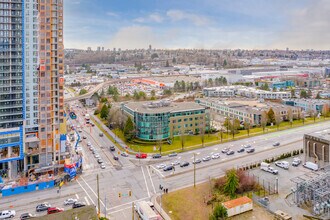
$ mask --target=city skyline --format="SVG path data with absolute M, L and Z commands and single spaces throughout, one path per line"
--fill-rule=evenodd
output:
M 64 14 L 65 18 L 64 29 L 66 39 L 65 48 L 77 48 L 84 49 L 91 47 L 103 46 L 107 48 L 137 49 L 146 48 L 151 44 L 154 48 L 175 49 L 181 48 L 214 49 L 283 49 L 287 48 L 294 49 L 306 49 L 325 50 L 330 47 L 329 39 L 330 35 L 329 29 L 330 25 L 327 18 L 330 7 L 330 2 L 323 0 L 313 1 L 309 0 L 297 1 L 261 1 L 257 0 L 241 1 L 229 1 L 225 0 L 219 1 L 209 0 L 201 2 L 195 1 L 158 1 L 149 2 L 145 0 L 118 2 L 99 0 L 97 3 L 85 0 L 76 0 L 72 1 L 65 1 Z

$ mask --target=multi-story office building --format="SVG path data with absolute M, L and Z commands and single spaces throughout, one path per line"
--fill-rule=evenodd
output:
M 14 0 L 10 1 L 0 0 L 0 170 L 7 170 L 9 177 L 14 177 L 20 172 L 27 171 L 30 167 L 52 164 L 53 161 L 57 161 L 60 148 L 60 125 L 63 121 L 63 43 L 62 0 Z
M 192 102 L 175 103 L 168 101 L 158 101 L 156 102 L 133 102 L 122 105 L 122 110 L 132 118 L 134 122 L 136 131 L 136 137 L 143 140 L 150 141 L 164 140 L 176 135 L 183 134 L 191 134 L 203 132 L 207 131 L 205 108 L 196 103 Z
M 38 4 L 39 12 L 39 55 L 40 59 L 39 80 L 39 110 L 40 114 L 39 119 L 39 137 L 40 141 L 39 164 L 44 165 L 48 165 L 58 161 L 60 156 L 61 151 L 60 134 L 60 123 L 63 123 L 63 117 L 64 113 L 63 106 L 63 82 L 64 84 L 63 75 L 64 70 L 63 57 L 63 0 L 39 0 Z
M 23 166 L 23 160 L 24 156 L 23 151 L 24 146 L 23 142 L 24 138 L 24 130 L 23 125 L 25 117 L 25 94 L 24 57 L 24 30 L 23 26 L 24 14 L 24 9 L 23 0 L 16 0 L 10 1 L 0 0 L 0 169 L 10 170 L 9 176 L 18 174 L 17 173 Z

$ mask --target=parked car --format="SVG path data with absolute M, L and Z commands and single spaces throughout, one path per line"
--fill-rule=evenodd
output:
M 276 161 L 275 164 L 277 166 L 284 169 L 288 170 L 289 168 L 289 162 L 285 161 Z
M 48 210 L 49 206 L 50 207 L 52 206 L 48 203 L 43 203 L 36 206 L 36 211 L 39 212 Z
M 212 159 L 216 159 L 220 158 L 220 153 L 214 153 L 211 157 Z
M 229 155 L 233 155 L 235 152 L 236 151 L 230 150 L 225 154 Z
M 82 207 L 86 206 L 85 203 L 79 202 L 77 202 L 73 204 L 72 207 L 73 209 Z
M 77 203 L 77 199 L 69 198 L 70 199 L 66 199 L 64 202 L 64 205 L 71 205 L 75 203 L 76 201 Z
M 152 155 L 152 158 L 156 159 L 157 158 L 161 158 L 163 156 L 160 154 L 156 154 Z
M 293 158 L 292 165 L 292 166 L 296 166 L 296 167 L 300 165 L 301 163 L 301 159 L 299 158 Z
M 204 161 L 204 162 L 212 160 L 211 159 L 211 157 L 209 156 L 207 156 L 201 159 Z
M 240 149 L 236 151 L 239 153 L 241 153 L 245 151 L 245 149 L 244 148 L 240 148 Z
M 181 164 L 180 162 L 180 167 L 184 167 L 189 166 L 189 162 L 182 162 Z
M 270 166 L 271 165 L 265 162 L 261 162 L 260 167 L 261 170 L 271 173 L 275 175 L 279 174 L 278 173 L 278 170 L 277 170 Z
M 103 162 L 102 164 L 101 162 L 100 167 L 101 169 L 105 169 L 106 168 Z
M 198 164 L 202 162 L 200 159 L 197 159 L 192 162 L 194 164 Z
M 316 171 L 319 169 L 318 164 L 311 162 L 308 161 L 304 163 L 303 166 L 304 167 L 311 170 Z
M 103 163 L 103 160 L 100 158 L 98 158 L 97 161 L 99 164 Z
M 255 152 L 255 149 L 254 148 L 250 148 L 246 150 L 247 153 L 251 153 Z
M 173 170 L 174 167 L 171 165 L 166 166 L 164 169 L 163 167 L 163 171 L 166 171 L 164 172 L 168 171 Z
M 174 166 L 180 165 L 180 162 L 177 160 L 173 162 L 172 161 L 171 165 Z
M 117 161 L 119 160 L 119 157 L 118 156 L 114 156 L 113 159 Z
M 20 220 L 31 219 L 35 217 L 36 217 L 36 215 L 29 213 L 23 213 L 22 215 L 21 213 Z
M 94 156 L 96 159 L 100 158 L 100 155 L 96 153 L 95 152 Z
M 229 148 L 225 148 L 220 152 L 225 153 L 227 153 L 230 149 Z
M 123 152 L 122 151 L 121 156 L 126 157 L 130 156 L 125 152 Z
M 47 214 L 52 214 L 62 212 L 64 211 L 64 209 L 56 207 L 49 207 L 47 210 Z
M 166 164 L 160 164 L 155 167 L 158 169 L 164 169 L 166 166 Z
M 147 154 L 143 153 L 138 153 L 137 155 L 136 153 L 136 158 L 143 159 L 147 158 Z
M 273 145 L 274 147 L 279 146 L 280 146 L 280 142 L 275 142 Z
M 14 210 L 3 210 L 5 211 L 1 211 L 0 214 L 0 219 L 6 219 L 15 217 L 16 213 Z
M 87 146 L 91 146 L 91 142 L 89 142 L 88 141 Z
M 114 146 L 110 146 L 110 151 L 115 151 L 115 147 Z
M 88 139 L 87 138 L 85 135 L 81 137 L 84 139 Z
M 105 135 L 103 133 L 99 133 L 99 136 L 102 137 Z
M 167 156 L 169 157 L 173 157 L 177 156 L 177 153 L 173 152 L 174 153 L 171 153 Z

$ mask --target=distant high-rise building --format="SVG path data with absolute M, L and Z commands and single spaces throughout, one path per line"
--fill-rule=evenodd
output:
M 113 51 L 116 52 L 116 48 L 113 48 Z
M 104 51 L 104 47 L 102 47 L 101 50 Z
M 330 77 L 330 67 L 326 67 L 325 70 L 325 77 L 328 77 L 326 78 Z
M 90 51 L 92 50 L 91 47 L 87 47 L 87 51 L 91 52 Z
M 99 52 L 101 51 L 101 47 L 99 45 L 97 48 L 98 53 Z
M 39 25 L 40 29 L 39 38 L 39 54 L 40 58 L 39 81 L 39 110 L 40 114 L 39 119 L 39 137 L 40 141 L 39 154 L 39 165 L 47 165 L 58 162 L 60 157 L 61 150 L 60 135 L 65 132 L 60 130 L 60 124 L 64 123 L 63 94 L 64 79 L 63 78 L 64 66 L 63 61 L 64 57 L 63 44 L 63 0 L 38 0 L 39 14 Z
M 152 48 L 152 45 L 149 45 L 149 49 L 151 52 Z

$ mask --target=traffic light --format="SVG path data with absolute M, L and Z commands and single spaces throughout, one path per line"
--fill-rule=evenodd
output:
M 122 195 L 119 191 L 119 198 L 123 197 L 122 196 Z
M 128 193 L 130 197 L 132 196 L 132 192 L 131 189 Z

